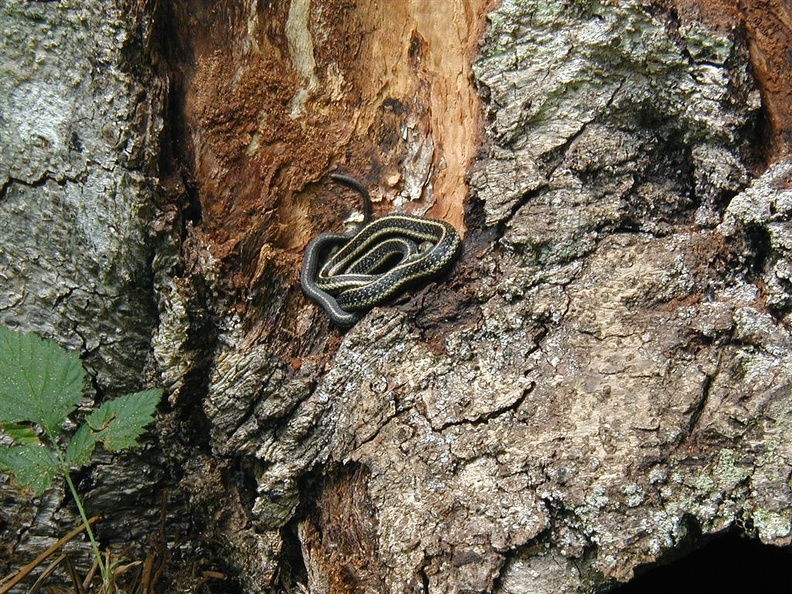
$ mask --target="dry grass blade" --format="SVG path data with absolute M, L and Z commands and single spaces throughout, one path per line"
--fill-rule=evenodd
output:
M 152 589 L 156 579 L 154 566 L 155 560 L 154 556 L 148 555 L 143 564 L 140 581 L 138 587 L 135 591 L 136 594 L 148 594 Z
M 113 570 L 113 574 L 114 578 L 118 578 L 127 572 L 142 565 L 144 563 L 140 561 L 136 561 L 125 564 L 117 566 Z
M 228 579 L 226 575 L 220 572 L 214 571 L 208 570 L 210 571 L 203 571 L 201 577 L 195 585 L 192 591 L 198 592 L 205 584 L 211 580 L 223 580 Z
M 47 566 L 28 592 L 28 594 L 37 594 L 38 592 L 46 581 L 54 572 L 57 568 L 67 557 L 65 553 L 60 555 Z
M 98 570 L 99 566 L 95 558 L 92 566 L 82 583 L 82 590 L 87 591 L 96 574 Z
M 155 586 L 160 579 L 167 563 L 170 557 L 166 537 L 167 504 L 168 498 L 168 491 L 166 488 L 162 493 L 161 500 L 159 528 L 157 538 L 157 545 L 155 551 L 146 555 L 141 570 L 140 578 L 132 594 L 155 594 Z
M 84 588 L 82 587 L 82 583 L 74 565 L 72 561 L 71 562 L 71 557 L 67 557 L 65 561 L 66 568 L 74 586 L 74 590 L 75 594 L 85 594 Z
M 37 567 L 58 550 L 85 530 L 85 525 L 81 524 L 59 540 L 38 556 L 31 562 L 22 568 L 7 581 L 0 586 L 0 594 L 6 594 L 10 589 L 21 581 L 26 577 Z M 87 521 L 91 526 L 100 519 L 100 516 L 94 516 Z

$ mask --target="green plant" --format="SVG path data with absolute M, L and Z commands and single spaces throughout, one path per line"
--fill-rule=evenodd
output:
M 14 444 L 0 449 L 0 471 L 12 475 L 18 487 L 38 493 L 44 492 L 58 474 L 63 477 L 76 504 L 105 584 L 111 584 L 110 569 L 104 561 L 69 470 L 88 465 L 98 443 L 113 453 L 134 446 L 146 425 L 153 421 L 153 415 L 162 395 L 160 388 L 128 394 L 106 401 L 87 415 L 70 439 L 63 435 L 62 428 L 84 395 L 86 372 L 77 354 L 63 349 L 53 341 L 44 340 L 33 334 L 17 332 L 0 326 L 0 429 Z

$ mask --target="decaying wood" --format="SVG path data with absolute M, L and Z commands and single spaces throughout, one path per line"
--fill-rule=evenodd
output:
M 163 130 L 133 119 L 134 142 L 159 150 L 159 190 L 149 194 L 152 171 L 141 165 L 130 204 L 117 207 L 139 226 L 149 222 L 140 201 L 152 208 L 151 230 L 127 259 L 132 270 L 112 279 L 136 278 L 156 301 L 158 314 L 147 372 L 164 384 L 170 399 L 157 425 L 161 454 L 147 459 L 159 484 L 178 484 L 174 523 L 192 513 L 246 592 L 270 592 L 302 585 L 312 592 L 587 592 L 630 578 L 635 568 L 696 545 L 698 537 L 732 529 L 780 546 L 792 542 L 790 351 L 792 164 L 789 154 L 789 76 L 782 47 L 790 32 L 784 2 L 576 3 L 523 0 L 459 0 L 443 3 L 314 0 L 209 3 L 179 0 L 153 4 L 137 15 L 159 79 L 167 82 L 167 104 L 149 102 L 147 114 L 163 109 Z M 337 230 L 360 209 L 355 195 L 326 181 L 332 169 L 358 175 L 373 192 L 378 215 L 398 208 L 447 220 L 465 233 L 464 253 L 447 278 L 416 289 L 341 333 L 300 292 L 296 275 L 306 243 L 320 231 Z M 4 153 L 4 224 L 15 226 L 20 244 L 35 239 L 21 230 L 42 205 L 19 206 L 24 194 L 48 204 L 50 182 L 11 168 Z M 121 343 L 100 332 L 107 320 L 55 312 L 54 335 L 70 319 L 84 337 L 99 335 L 93 366 Z M 6 293 L 3 317 L 24 324 L 27 314 L 10 295 L 38 295 L 46 276 Z M 115 475 L 102 464 L 95 513 L 112 504 Z M 60 293 L 63 305 L 102 275 L 94 272 Z M 136 372 L 143 372 L 141 350 L 126 346 Z M 60 186 L 88 191 L 88 178 L 71 179 Z M 63 232 L 53 238 L 62 254 L 72 249 Z M 109 257 L 81 249 L 88 262 Z M 102 172 L 115 180 L 124 162 Z M 152 327 L 138 323 L 133 339 Z M 142 96 L 124 87 L 132 104 Z

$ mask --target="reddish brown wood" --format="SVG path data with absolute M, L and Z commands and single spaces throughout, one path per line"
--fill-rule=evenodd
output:
M 769 129 L 765 140 L 766 162 L 771 163 L 789 156 L 792 145 L 792 3 L 788 0 L 676 0 L 675 6 L 682 22 L 696 20 L 711 28 L 725 33 L 736 28 L 743 29 L 748 45 L 752 70 L 760 90 Z
M 744 22 L 754 74 L 761 89 L 764 104 L 771 131 L 769 161 L 773 162 L 789 156 L 792 145 L 792 3 L 787 0 L 740 0 L 740 7 Z

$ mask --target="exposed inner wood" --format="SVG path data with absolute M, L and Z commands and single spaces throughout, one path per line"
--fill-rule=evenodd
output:
M 386 174 L 383 181 L 392 186 L 402 181 L 413 198 L 418 198 L 430 183 L 433 188 L 431 215 L 448 221 L 460 230 L 464 228 L 462 204 L 466 194 L 465 177 L 477 146 L 481 124 L 479 101 L 472 84 L 471 63 L 485 23 L 484 17 L 491 2 L 484 0 L 454 0 L 440 3 L 369 1 L 359 4 L 361 44 L 360 61 L 351 73 L 363 99 L 356 132 L 362 138 L 373 128 L 385 136 L 398 131 L 386 128 L 399 126 L 408 139 L 406 156 L 396 154 L 382 165 Z M 384 106 L 401 111 L 401 121 L 383 122 L 380 115 Z
M 763 101 L 771 130 L 769 161 L 775 161 L 787 157 L 792 149 L 792 49 L 792 4 L 787 0 L 740 0 L 740 7 L 743 13 L 753 71 L 761 89 Z
M 330 182 L 326 174 L 336 170 L 358 177 L 368 187 L 375 202 L 375 216 L 396 210 L 445 219 L 465 235 L 464 202 L 467 193 L 466 176 L 482 134 L 482 113 L 470 69 L 492 0 L 454 0 L 432 4 L 415 0 L 343 2 L 339 0 L 205 3 L 198 0 L 179 0 L 163 8 L 173 41 L 168 53 L 172 71 L 171 92 L 176 99 L 173 150 L 187 172 L 187 185 L 202 216 L 192 230 L 231 289 L 255 297 L 237 300 L 242 317 L 269 303 L 281 303 L 280 314 L 266 313 L 270 327 L 293 327 L 291 296 L 300 299 L 296 276 L 305 246 L 318 232 L 342 230 L 345 220 L 360 214 L 360 198 L 353 192 Z
M 471 78 L 471 61 L 485 24 L 486 0 L 457 0 L 430 6 L 418 1 L 341 3 L 302 0 L 269 4 L 260 9 L 236 2 L 209 6 L 198 1 L 183 0 L 173 8 L 178 27 L 193 44 L 180 57 L 184 78 L 184 120 L 193 153 L 193 176 L 203 216 L 199 230 L 217 258 L 239 255 L 249 263 L 264 242 L 293 253 L 298 253 L 313 234 L 339 225 L 344 215 L 358 208 L 354 197 L 333 186 L 310 186 L 335 167 L 362 178 L 380 204 L 379 214 L 398 208 L 445 219 L 464 232 L 463 203 L 466 193 L 465 176 L 476 149 L 481 127 L 480 105 Z

